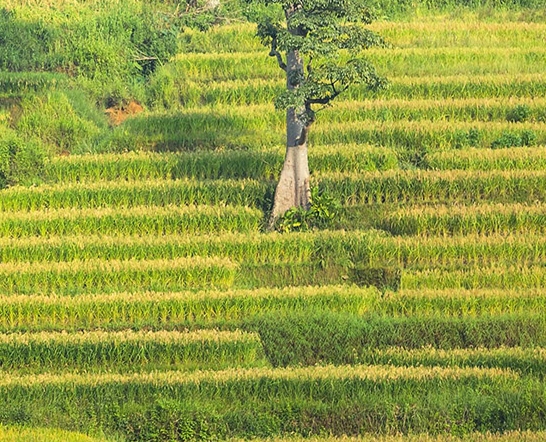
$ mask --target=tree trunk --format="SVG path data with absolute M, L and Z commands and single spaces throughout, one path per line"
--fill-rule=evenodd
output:
M 288 210 L 295 207 L 300 207 L 307 210 L 310 205 L 310 176 L 308 164 L 307 143 L 307 134 L 308 126 L 298 117 L 304 113 L 304 109 L 289 108 L 287 112 L 286 121 L 287 126 L 286 153 L 283 168 L 276 188 L 273 207 L 268 227 L 273 227 L 276 220 Z M 297 51 L 293 50 L 287 53 L 287 87 L 290 91 L 299 87 L 299 82 L 303 75 L 303 60 Z

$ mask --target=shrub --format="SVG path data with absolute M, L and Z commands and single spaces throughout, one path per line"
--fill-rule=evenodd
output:
M 49 153 L 46 148 L 34 141 L 25 141 L 12 130 L 0 127 L 0 188 L 19 183 L 33 183 L 40 180 L 45 172 L 45 163 Z
M 504 131 L 501 136 L 492 142 L 491 147 L 493 149 L 501 148 L 518 147 L 531 146 L 536 144 L 537 138 L 536 133 L 532 130 L 524 130 L 519 133 L 507 131 Z
M 295 208 L 288 210 L 283 216 L 279 218 L 275 225 L 275 229 L 280 232 L 287 233 L 297 231 L 307 231 L 316 228 L 324 229 L 329 227 L 337 217 L 341 208 L 341 204 L 332 196 L 316 187 L 311 190 L 311 205 L 309 209 Z
M 524 105 L 518 105 L 513 108 L 508 110 L 506 116 L 506 120 L 513 123 L 518 122 L 526 122 L 530 115 L 530 109 L 528 105 L 522 104 Z

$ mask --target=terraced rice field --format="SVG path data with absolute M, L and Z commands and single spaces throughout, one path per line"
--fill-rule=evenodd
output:
M 282 75 L 246 25 L 228 25 L 203 34 L 187 32 L 183 54 L 161 68 L 158 78 L 170 84 L 170 94 L 156 97 L 169 111 L 150 110 L 117 127 L 106 152 L 59 157 L 47 164 L 45 183 L 32 187 L 11 187 L 0 192 L 0 423 L 36 427 L 55 427 L 125 441 L 192 441 L 230 438 L 311 437 L 314 442 L 345 436 L 360 436 L 346 441 L 455 441 L 540 441 L 546 437 L 546 23 L 518 21 L 513 15 L 485 21 L 472 14 L 463 17 L 427 16 L 403 22 L 377 22 L 371 26 L 393 43 L 391 49 L 369 51 L 370 58 L 392 85 L 373 96 L 356 87 L 343 101 L 321 113 L 311 133 L 310 159 L 313 184 L 343 204 L 329 230 L 267 234 L 263 226 L 283 157 L 283 115 L 273 110 L 272 97 L 283 87 Z M 82 436 L 0 427 L 0 440 L 92 440 Z

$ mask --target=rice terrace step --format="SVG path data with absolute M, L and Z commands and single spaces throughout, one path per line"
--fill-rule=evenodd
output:
M 39 1 L 5 0 L 0 1 L 0 442 L 210 442 L 214 441 L 347 442 L 544 442 L 546 438 L 546 19 L 543 0 L 341 1 L 304 0 L 283 11 L 284 2 L 136 0 Z M 296 146 L 309 145 L 310 208 L 272 217 L 289 138 L 287 107 L 310 133 L 302 130 Z M 285 52 L 319 34 L 320 44 L 300 48 L 306 68 L 297 79 L 283 71 Z M 300 99 L 327 91 L 331 94 L 302 107 Z M 334 67 L 333 42 L 341 49 Z M 257 29 L 256 22 L 267 15 L 269 21 Z M 357 82 L 337 96 L 345 82 Z

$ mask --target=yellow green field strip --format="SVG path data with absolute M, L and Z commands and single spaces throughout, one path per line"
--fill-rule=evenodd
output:
M 372 367 L 350 366 L 307 368 L 231 370 L 216 372 L 175 372 L 126 375 L 106 374 L 8 376 L 0 381 L 3 402 L 9 411 L 33 403 L 29 413 L 32 422 L 40 422 L 40 412 L 49 409 L 49 419 L 59 419 L 62 407 L 70 406 L 68 425 L 81 420 L 91 407 L 100 418 L 103 429 L 119 428 L 119 421 L 107 411 L 113 408 L 123 417 L 125 434 L 134 435 L 136 421 L 148 424 L 151 418 L 146 411 L 157 410 L 153 422 L 178 422 L 186 416 L 184 422 L 193 422 L 193 413 L 198 413 L 199 422 L 205 423 L 207 429 L 220 427 L 224 438 L 249 436 L 248 406 L 252 406 L 252 421 L 265 420 L 279 422 L 264 434 L 270 436 L 289 434 L 319 434 L 346 427 L 346 413 L 353 409 L 350 420 L 359 424 L 349 434 L 379 433 L 386 421 L 393 432 L 413 433 L 449 427 L 456 422 L 464 424 L 469 434 L 478 429 L 477 419 L 483 416 L 483 405 L 490 406 L 487 416 L 496 415 L 495 411 L 509 414 L 511 420 L 506 430 L 522 427 L 530 420 L 537 422 L 541 415 L 543 386 L 535 379 L 520 377 L 509 370 L 468 368 L 430 368 L 379 366 Z M 483 431 L 494 431 L 495 421 L 478 427 Z M 405 402 L 413 397 L 411 412 L 402 412 Z M 282 420 L 288 406 L 293 419 L 287 422 Z M 203 435 L 202 427 L 192 427 L 192 434 Z M 171 434 L 177 434 L 178 426 L 168 426 Z M 369 419 L 371 406 L 375 410 L 374 419 Z M 426 398 L 416 392 L 428 391 Z M 307 416 L 314 416 L 312 423 L 307 420 Z M 515 394 L 525 390 L 527 395 Z
M 175 292 L 146 292 L 140 288 L 132 292 L 90 295 L 82 294 L 74 298 L 61 295 L 36 295 L 0 296 L 0 327 L 3 331 L 24 330 L 59 330 L 104 329 L 117 330 L 131 328 L 152 328 L 190 326 L 197 325 L 211 327 L 226 325 L 239 326 L 243 321 L 258 315 L 274 313 L 279 315 L 297 312 L 326 311 L 359 314 L 364 313 L 379 295 L 377 289 L 340 286 L 321 287 L 293 287 L 282 289 L 228 290 L 214 290 Z
M 546 298 L 546 289 L 542 288 L 512 289 L 492 289 L 488 288 L 480 289 L 444 289 L 423 288 L 419 289 L 403 289 L 396 292 L 387 292 L 382 300 L 377 302 L 368 312 L 393 317 L 408 317 L 417 316 L 422 318 L 443 316 L 448 317 L 505 317 L 509 315 L 517 315 L 521 317 L 542 311 Z
M 386 230 L 397 235 L 453 235 L 509 233 L 527 234 L 532 233 L 544 233 L 546 228 L 546 206 L 541 203 L 529 204 L 522 204 L 514 203 L 512 204 L 437 205 L 427 206 L 417 206 L 396 211 L 386 218 L 382 227 Z
M 0 328 L 3 332 L 57 330 L 105 329 L 109 330 L 177 328 L 184 327 L 220 327 L 239 328 L 252 323 L 259 317 L 268 315 L 278 321 L 281 317 L 297 315 L 309 319 L 313 313 L 344 314 L 348 317 L 411 318 L 425 328 L 432 318 L 444 320 L 460 319 L 468 330 L 468 324 L 463 322 L 471 318 L 487 318 L 491 322 L 501 323 L 513 317 L 520 334 L 523 322 L 536 330 L 530 336 L 543 329 L 534 322 L 545 320 L 539 316 L 546 309 L 546 292 L 545 288 L 517 289 L 445 289 L 423 288 L 381 293 L 377 289 L 345 285 L 347 286 L 293 287 L 281 289 L 265 288 L 250 290 L 237 290 L 163 293 L 159 292 L 134 292 L 88 295 L 83 294 L 76 297 L 68 297 L 61 295 L 25 295 L 0 297 Z M 387 336 L 387 327 L 383 324 L 377 330 Z M 418 345 L 431 344 L 425 340 Z
M 435 289 L 453 288 L 470 289 L 485 288 L 514 289 L 518 288 L 522 290 L 546 287 L 546 268 L 545 264 L 529 265 L 493 265 L 464 269 L 436 268 L 424 270 L 402 272 L 401 287 L 405 289 Z
M 12 238 L 0 238 L 0 262 L 71 261 L 75 259 L 85 260 L 94 258 L 127 260 L 134 259 L 173 259 L 181 257 L 206 256 L 221 256 L 239 261 L 260 263 L 301 262 L 312 259 L 316 241 L 328 241 L 331 235 L 335 244 L 337 233 L 314 234 L 308 233 L 291 235 L 247 233 L 210 233 L 192 236 L 184 234 L 158 236 L 154 235 L 118 236 L 99 235 L 34 237 Z
M 358 121 L 334 123 L 324 125 L 317 125 L 314 132 L 310 133 L 310 142 L 320 144 L 354 143 L 373 144 L 409 150 L 408 145 L 415 149 L 439 150 L 455 148 L 476 147 L 519 147 L 546 143 L 546 132 L 543 123 L 520 123 L 516 125 L 505 122 L 496 121 L 492 122 L 476 121 L 392 121 L 379 122 L 370 120 Z
M 256 442 L 264 442 L 268 441 L 283 442 L 521 442 L 542 442 L 546 437 L 546 432 L 518 431 L 511 431 L 499 434 L 485 433 L 472 433 L 464 436 L 442 435 L 415 434 L 409 435 L 388 436 L 362 435 L 357 437 L 341 436 L 317 436 L 302 438 L 294 436 L 282 438 L 278 437 L 270 439 L 256 439 Z M 232 439 L 232 442 L 242 442 L 243 440 Z
M 519 147 L 546 143 L 546 136 L 543 121 L 546 117 L 546 108 L 515 107 L 495 110 L 468 108 L 463 111 L 462 119 L 458 121 L 457 109 L 443 112 L 440 107 L 434 111 L 393 108 L 367 109 L 363 107 L 345 106 L 336 113 L 325 113 L 323 124 L 317 124 L 310 133 L 311 146 L 350 144 L 366 144 L 397 147 L 411 151 L 421 148 L 432 150 L 472 147 Z M 279 152 L 282 142 L 283 123 L 277 118 L 265 132 L 265 137 L 257 136 L 261 130 L 248 128 L 259 123 L 260 116 L 220 115 L 216 116 L 188 113 L 186 119 L 180 115 L 174 119 L 168 115 L 152 119 L 145 116 L 133 119 L 125 126 L 121 138 L 114 142 L 116 149 L 125 146 L 127 139 L 131 139 L 131 150 L 162 150 L 165 144 L 171 145 L 172 149 L 184 152 L 196 150 L 200 151 L 195 158 L 181 157 L 169 177 L 175 177 L 186 169 L 192 175 L 207 178 L 237 178 L 270 176 L 278 168 L 279 156 L 264 153 L 274 151 Z M 316 160 L 311 152 L 312 165 L 319 170 L 328 170 L 329 160 L 327 154 Z M 229 171 L 221 161 L 228 156 L 243 170 L 237 172 Z M 206 138 L 196 126 L 200 120 L 207 125 L 217 125 L 206 131 Z M 198 160 L 207 154 L 210 158 L 210 171 L 205 170 Z M 175 132 L 159 134 L 158 129 L 162 123 L 173 127 Z M 236 119 L 226 131 L 222 128 L 230 118 Z M 510 122 L 510 118 L 526 120 L 518 123 Z M 265 161 L 266 165 L 260 166 L 261 156 Z M 224 151 L 214 158 L 217 150 Z M 255 164 L 258 171 L 251 172 Z M 270 115 L 265 115 L 266 120 L 272 119 Z M 497 119 L 491 116 L 496 113 Z M 249 131 L 256 135 L 250 136 Z
M 108 439 L 91 437 L 80 433 L 66 431 L 58 429 L 44 428 L 36 428 L 24 427 L 8 426 L 0 425 L 0 442 L 108 442 Z
M 93 183 L 44 185 L 31 188 L 16 186 L 2 191 L 0 209 L 4 211 L 27 211 L 40 209 L 120 207 L 181 205 L 201 204 L 205 205 L 228 204 L 263 208 L 266 195 L 274 189 L 274 182 L 251 180 L 150 180 L 139 182 L 99 182 Z M 414 201 L 421 202 L 456 199 L 463 200 L 480 200 L 507 201 L 543 200 L 546 190 L 545 171 L 411 171 L 396 171 L 353 173 L 321 173 L 312 178 L 314 183 L 347 204 Z
M 497 22 L 487 21 L 475 14 L 469 14 L 465 20 L 453 20 L 452 18 L 437 16 L 432 17 L 428 20 L 410 20 L 405 22 L 377 21 L 370 25 L 370 29 L 379 33 L 392 44 L 399 47 L 496 47 L 512 48 L 515 44 L 519 47 L 533 46 L 544 39 L 546 30 L 542 19 L 534 22 L 508 19 L 501 19 Z
M 236 264 L 225 258 L 206 258 L 197 257 L 169 260 L 161 259 L 148 261 L 144 260 L 121 261 L 117 260 L 95 260 L 49 263 L 0 263 L 0 291 L 6 295 L 60 292 L 67 294 L 90 292 L 132 290 L 151 290 L 193 288 L 214 286 L 227 288 L 233 284 L 237 268 Z
M 543 377 L 546 373 L 546 349 L 542 348 L 503 347 L 497 348 L 471 348 L 446 350 L 429 347 L 414 349 L 407 349 L 399 347 L 392 347 L 384 349 L 368 350 L 359 354 L 359 362 L 363 364 L 378 365 L 387 364 L 401 366 L 415 366 L 472 367 L 506 368 L 525 374 L 530 374 Z
M 461 266 L 464 262 L 469 266 L 498 262 L 528 264 L 546 262 L 546 238 L 541 233 L 511 234 L 472 234 L 461 236 L 391 236 L 378 231 L 356 231 L 335 231 L 295 232 L 288 235 L 274 233 L 264 234 L 255 233 L 186 235 L 144 236 L 114 236 L 98 235 L 9 238 L 0 238 L 0 261 L 4 263 L 60 262 L 81 261 L 97 259 L 110 260 L 137 260 L 170 259 L 197 257 L 225 257 L 241 263 L 257 264 L 303 263 L 324 260 L 335 263 L 349 260 L 358 265 L 380 266 L 390 265 L 408 268 L 425 268 L 436 264 Z M 384 220 L 382 216 L 378 224 Z
M 498 120 L 505 120 L 509 111 L 517 106 L 528 106 L 530 120 L 534 121 L 542 119 L 546 100 L 542 96 L 528 97 L 507 96 L 503 97 L 473 97 L 444 99 L 424 98 L 407 99 L 401 98 L 394 98 L 359 100 L 344 100 L 342 95 L 333 107 L 322 110 L 318 122 L 335 121 L 343 122 L 367 119 L 390 120 L 440 120 L 444 119 L 459 120 L 481 120 L 485 121 Z M 284 123 L 284 114 L 276 111 L 271 103 L 244 106 L 216 105 L 212 108 L 192 107 L 176 110 L 179 117 L 175 122 L 182 124 L 187 120 L 189 130 L 196 120 L 210 131 L 218 127 L 229 130 L 228 125 L 241 125 L 240 130 L 244 130 L 243 123 L 256 129 L 282 128 Z M 175 118 L 173 114 L 168 112 L 160 114 L 156 113 L 155 117 Z M 61 157 L 61 160 L 70 161 L 70 157 Z M 147 120 L 149 123 L 155 121 L 152 117 Z
M 400 75 L 413 76 L 425 75 L 486 74 L 513 74 L 542 73 L 546 64 L 546 52 L 542 46 L 531 48 L 478 48 L 416 48 L 372 49 L 364 51 L 362 55 L 366 56 L 383 74 L 395 77 Z M 188 54 L 180 55 L 166 68 L 171 75 L 184 76 L 185 79 L 203 82 L 250 79 L 282 79 L 282 72 L 265 52 L 251 55 L 247 53 L 221 54 Z
M 13 187 L 3 190 L 0 202 L 0 209 L 4 211 L 35 210 L 45 208 L 70 208 L 129 207 L 148 205 L 158 206 L 171 205 L 212 204 L 229 204 L 251 206 L 262 200 L 266 192 L 273 187 L 273 183 L 253 180 L 145 180 L 140 182 L 100 182 L 80 184 L 76 183 L 70 184 L 46 185 L 33 188 Z
M 179 154 L 169 153 L 133 152 L 121 154 L 105 154 L 83 155 L 54 158 L 46 167 L 45 180 L 50 183 L 61 182 L 65 183 L 121 180 L 136 181 L 158 179 L 172 179 L 193 178 L 198 179 L 243 178 L 267 179 L 277 176 L 282 167 L 283 156 L 279 145 L 267 151 L 236 151 L 183 153 Z M 344 144 L 336 146 L 315 146 L 310 161 L 310 169 L 317 171 L 347 171 L 358 172 L 393 169 L 398 167 L 396 153 L 391 149 L 363 145 Z
M 266 366 L 267 362 L 258 335 L 239 331 L 202 330 L 190 332 L 168 331 L 139 331 L 126 330 L 117 332 L 91 331 L 70 333 L 62 332 L 20 333 L 0 334 L 0 370 L 7 372 L 21 371 L 27 372 L 62 371 L 72 370 L 85 371 L 113 370 L 120 372 L 159 369 L 218 369 L 222 367 L 237 366 L 237 367 Z
M 546 31 L 543 21 L 524 21 L 496 12 L 496 19 L 489 16 L 487 20 L 472 12 L 463 21 L 435 14 L 426 21 L 421 17 L 404 21 L 375 21 L 368 27 L 379 33 L 396 47 L 501 47 L 509 49 L 516 47 L 532 47 L 543 42 Z M 197 31 L 186 30 L 187 36 L 183 41 L 181 47 L 182 52 L 215 53 L 257 52 L 264 53 L 264 48 L 255 36 L 255 26 L 246 23 L 231 25 L 224 25 L 220 27 L 214 27 L 204 33 Z
M 510 148 L 498 149 L 471 149 L 444 151 L 433 152 L 428 154 L 426 158 L 427 166 L 432 169 L 439 170 L 451 170 L 455 169 L 470 170 L 542 170 L 546 169 L 546 146 L 538 146 L 536 147 L 524 147 L 517 149 Z
M 102 374 L 73 373 L 53 374 L 48 373 L 32 375 L 7 375 L 0 379 L 0 388 L 5 390 L 14 387 L 43 390 L 49 387 L 86 385 L 91 386 L 105 386 L 109 384 L 122 384 L 162 386 L 195 385 L 208 383 L 219 385 L 241 381 L 263 380 L 272 381 L 309 381 L 336 380 L 391 381 L 441 379 L 447 380 L 480 379 L 518 379 L 519 375 L 513 371 L 494 368 L 460 367 L 398 367 L 387 365 L 367 366 L 348 365 L 344 366 L 322 366 L 295 368 L 241 368 L 213 371 L 196 371 L 192 372 L 176 371 L 121 374 L 112 373 Z
M 404 236 L 376 235 L 355 231 L 327 239 L 320 240 L 317 235 L 317 247 L 330 251 L 333 260 L 341 260 L 343 256 L 350 256 L 354 262 L 361 265 L 378 266 L 385 265 L 412 269 L 451 265 L 460 268 L 466 264 L 469 268 L 489 263 L 518 263 L 523 264 L 544 263 L 546 256 L 546 243 L 544 235 L 531 233 L 527 234 L 470 234 L 462 236 L 429 235 L 417 236 Z
M 464 74 L 456 75 L 396 76 L 389 77 L 390 86 L 386 89 L 372 94 L 364 87 L 355 87 L 349 90 L 343 97 L 348 100 L 364 100 L 372 98 L 387 99 L 440 99 L 463 98 L 520 97 L 532 97 L 541 96 L 546 81 L 546 77 L 544 73 L 524 74 L 499 74 L 468 75 Z M 207 84 L 206 89 L 201 82 L 188 80 L 174 88 L 177 92 L 167 99 L 166 105 L 181 103 L 185 106 L 195 107 L 200 105 L 245 105 L 269 103 L 283 90 L 284 84 L 281 80 L 252 79 L 254 80 L 242 80 L 220 81 Z
M 469 200 L 474 202 L 483 200 L 504 202 L 543 201 L 543 171 L 418 171 L 396 171 L 374 172 L 359 174 L 317 174 L 316 179 L 318 186 L 348 205 L 393 202 L 409 202 L 413 203 L 458 200 L 456 201 Z
M 154 234 L 159 235 L 176 233 L 187 234 L 202 232 L 250 232 L 259 230 L 263 219 L 263 213 L 257 210 L 243 207 L 217 206 L 179 206 L 146 207 L 118 208 L 75 209 L 68 208 L 14 213 L 0 213 L 0 236 L 12 237 L 89 234 L 138 235 Z

